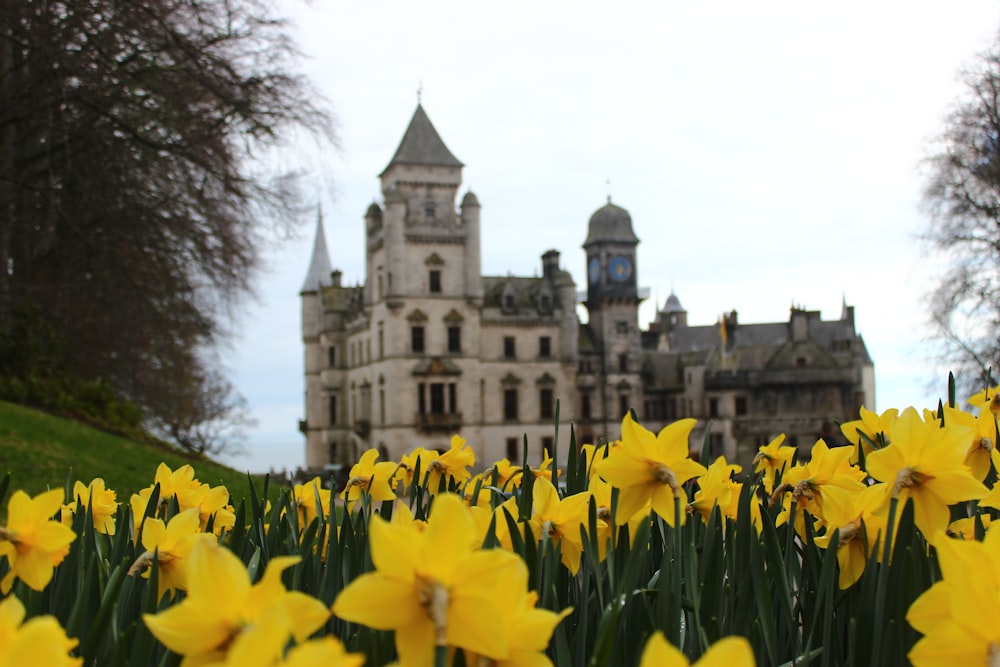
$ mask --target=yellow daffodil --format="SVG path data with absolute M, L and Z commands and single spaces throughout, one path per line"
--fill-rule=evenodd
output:
M 488 484 L 483 480 L 482 473 L 471 478 L 462 486 L 461 493 L 467 504 L 471 506 L 476 506 L 488 510 L 492 510 L 492 496 L 493 492 L 488 488 Z M 478 494 L 476 491 L 477 485 L 479 488 Z
M 298 514 L 299 530 L 304 530 L 322 512 L 322 517 L 328 517 L 330 513 L 331 490 L 323 488 L 320 477 L 315 477 L 305 484 L 297 484 L 293 486 L 293 497 Z
M 541 477 L 534 481 L 533 488 L 532 516 L 529 521 L 536 540 L 540 540 L 547 534 L 561 549 L 561 560 L 574 576 L 579 569 L 583 548 L 581 528 L 586 529 L 588 524 L 589 505 L 591 498 L 590 493 L 582 492 L 560 499 L 555 488 L 549 480 Z M 607 523 L 598 518 L 599 531 L 601 525 Z
M 361 457 L 359 461 L 351 469 L 348 481 L 340 496 L 347 502 L 348 511 L 353 511 L 354 504 L 360 500 L 363 494 L 367 494 L 375 502 L 395 500 L 396 496 L 392 489 L 390 481 L 397 468 L 397 464 L 393 462 L 375 462 L 380 457 L 377 449 L 368 449 Z
M 365 656 L 358 653 L 347 653 L 342 643 L 335 638 L 327 636 L 319 639 L 310 640 L 289 650 L 288 654 L 280 667 L 315 667 L 321 665 L 325 667 L 361 667 L 365 661 Z
M 200 532 L 199 513 L 195 508 L 174 515 L 167 524 L 157 518 L 147 518 L 144 524 L 142 534 L 142 544 L 145 550 L 131 567 L 130 574 L 143 569 L 142 577 L 146 578 L 150 577 L 149 567 L 155 558 L 158 563 L 159 599 L 167 590 L 187 590 L 187 559 L 195 544 L 201 540 L 215 541 L 214 536 Z
M 64 511 L 68 507 L 73 514 L 79 511 L 78 504 L 82 503 L 83 510 L 90 508 L 94 529 L 99 533 L 113 536 L 115 532 L 115 515 L 118 506 L 116 498 L 116 492 L 105 488 L 105 481 L 101 478 L 94 478 L 89 485 L 85 485 L 80 481 L 75 481 L 72 501 L 63 507 Z M 62 523 L 66 523 L 64 515 Z
M 985 389 L 968 398 L 968 404 L 974 407 L 979 408 L 987 409 L 995 413 L 1000 413 L 1000 385 L 994 387 Z
M 494 464 L 493 469 L 497 471 L 497 479 L 496 486 L 507 494 L 514 489 L 519 488 L 521 483 L 521 476 L 523 472 L 523 467 L 513 465 L 507 458 L 503 458 L 502 460 Z M 492 483 L 492 475 L 488 472 L 486 475 L 486 480 Z
M 755 472 L 763 472 L 762 483 L 767 495 L 772 495 L 776 477 L 782 474 L 789 465 L 796 452 L 796 448 L 791 446 L 783 447 L 785 435 L 781 433 L 769 443 L 759 448 L 753 462 Z
M 874 452 L 866 460 L 866 468 L 873 478 L 891 484 L 891 497 L 898 497 L 901 506 L 908 499 L 914 500 L 914 522 L 928 540 L 946 529 L 950 521 L 950 505 L 969 500 L 983 498 L 988 492 L 985 486 L 973 477 L 968 467 L 964 463 L 973 430 L 966 426 L 922 420 L 913 408 L 907 408 L 894 423 L 890 430 L 891 445 Z
M 736 505 L 733 499 L 738 499 L 740 486 L 732 479 L 732 475 L 743 470 L 740 466 L 727 463 L 725 456 L 719 456 L 707 469 L 706 473 L 698 478 L 698 489 L 688 507 L 690 511 L 698 513 L 707 524 L 715 505 L 719 506 L 723 516 L 735 518 Z
M 426 477 L 428 465 L 439 456 L 438 452 L 419 447 L 403 455 L 393 480 L 400 485 L 400 494 L 406 494 L 414 482 L 414 475 L 419 474 L 419 479 L 415 480 L 419 486 Z
M 292 637 L 298 642 L 302 642 L 327 620 L 329 612 L 321 602 L 302 593 L 287 591 L 281 581 L 281 573 L 298 561 L 298 557 L 277 557 L 269 562 L 260 581 L 252 586 L 246 566 L 231 552 L 212 540 L 197 542 L 188 557 L 187 580 L 187 597 L 159 614 L 145 614 L 142 618 L 154 636 L 169 649 L 184 656 L 187 664 L 271 665 L 281 658 L 285 646 Z
M 488 664 L 492 667 L 552 667 L 552 663 L 544 653 L 556 626 L 564 618 L 571 613 L 572 608 L 568 608 L 559 613 L 548 610 L 536 608 L 538 596 L 534 591 L 528 592 L 528 569 L 520 559 L 512 568 L 507 584 L 497 589 L 497 607 L 503 615 L 503 629 L 508 641 L 509 655 L 506 659 L 480 661 L 475 652 L 467 652 L 466 665 Z
M 996 509 L 1000 509 L 1000 484 L 994 484 L 994 485 L 987 495 L 982 498 L 979 502 L 980 506 Z
M 742 637 L 726 637 L 713 644 L 698 661 L 694 663 L 694 667 L 754 667 L 755 661 L 752 649 L 748 641 Z M 690 667 L 691 663 L 681 651 L 669 644 L 660 631 L 656 631 L 647 641 L 640 660 L 639 667 Z
M 160 485 L 158 507 L 149 510 L 149 515 L 165 518 L 163 512 L 172 498 L 176 498 L 180 509 L 187 509 L 193 505 L 186 502 L 187 496 L 197 490 L 200 484 L 195 478 L 195 472 L 192 466 L 185 464 L 174 470 L 162 462 L 158 465 L 154 478 L 154 483 L 134 494 L 130 498 L 130 503 L 135 521 L 135 528 L 137 535 L 141 522 L 140 518 L 144 516 L 147 511 L 147 506 L 155 486 Z
M 498 588 L 506 585 L 521 561 L 517 556 L 501 549 L 478 551 L 476 530 L 470 511 L 459 497 L 452 494 L 439 494 L 434 501 L 425 532 L 417 534 L 407 527 L 391 524 L 373 514 L 370 524 L 370 549 L 375 571 L 360 575 L 339 594 L 333 605 L 333 613 L 341 618 L 381 630 L 394 630 L 396 647 L 403 664 L 418 667 L 431 664 L 436 646 L 448 646 L 466 649 L 495 660 L 506 659 L 511 651 L 506 635 L 497 629 L 503 628 L 503 614 L 497 606 Z
M 224 530 L 231 530 L 235 524 L 235 511 L 229 503 L 230 494 L 225 486 L 212 487 L 202 482 L 187 495 L 184 505 L 179 503 L 180 510 L 198 509 L 201 530 L 206 530 L 210 518 L 212 521 L 212 532 L 217 535 L 221 534 Z
M 507 517 L 508 515 L 514 519 L 520 536 L 522 540 L 526 538 L 526 524 L 520 521 L 516 496 L 511 496 L 493 511 L 493 517 L 495 517 L 495 531 L 497 539 L 503 548 L 509 551 L 513 551 L 513 542 Z
M 829 548 L 835 531 L 839 530 L 839 538 L 836 545 L 839 568 L 838 586 L 842 589 L 849 588 L 861 577 L 871 553 L 885 536 L 886 516 L 875 514 L 884 504 L 888 488 L 885 484 L 878 484 L 853 493 L 839 487 L 829 486 L 824 491 L 824 514 L 826 522 L 826 533 L 814 540 L 822 548 Z
M 803 465 L 792 466 L 783 476 L 781 486 L 775 491 L 775 495 L 791 490 L 791 501 L 797 505 L 795 528 L 800 536 L 805 536 L 805 518 L 803 510 L 807 512 L 822 525 L 824 520 L 823 506 L 825 489 L 830 486 L 842 488 L 851 493 L 856 493 L 864 488 L 865 472 L 850 464 L 852 449 L 848 447 L 829 448 L 823 439 L 819 439 L 812 448 L 810 461 Z M 780 513 L 776 521 L 778 526 L 787 522 L 791 506 L 786 506 L 785 510 Z
M 860 419 L 847 422 L 841 425 L 841 432 L 848 441 L 854 445 L 850 462 L 856 465 L 859 461 L 859 451 L 863 451 L 866 458 L 874 449 L 883 447 L 890 442 L 889 434 L 891 426 L 897 418 L 899 413 L 898 409 L 894 408 L 889 409 L 880 414 L 871 411 L 862 406 L 859 411 Z
M 620 491 L 615 522 L 620 525 L 626 522 L 649 501 L 653 510 L 669 524 L 675 525 L 675 500 L 680 503 L 680 519 L 683 524 L 687 497 L 682 485 L 689 480 L 706 472 L 705 467 L 689 458 L 689 436 L 696 423 L 695 419 L 683 419 L 672 423 L 655 435 L 634 421 L 628 413 L 622 423 L 622 446 L 611 450 L 607 458 L 593 464 L 598 474 Z
M 907 621 L 925 636 L 917 642 L 907 656 L 911 663 L 917 667 L 944 665 L 991 665 L 1000 660 L 1000 533 L 989 531 L 983 543 L 942 538 L 935 541 L 943 577 L 915 601 L 907 613 Z
M 22 491 L 15 491 L 8 502 L 6 527 L 0 527 L 0 556 L 6 556 L 10 569 L 0 584 L 0 590 L 5 594 L 10 591 L 15 578 L 21 579 L 30 589 L 42 591 L 52 579 L 54 567 L 62 562 L 69 551 L 69 545 L 77 537 L 72 529 L 62 524 L 60 520 L 51 520 L 54 515 L 60 514 L 64 492 L 60 489 L 54 489 L 32 498 Z
M 980 410 L 977 417 L 967 412 L 946 406 L 944 406 L 944 423 L 949 424 L 957 424 L 969 427 L 971 435 L 967 452 L 964 463 L 969 467 L 973 477 L 981 481 L 985 480 L 991 469 L 996 464 L 1000 470 L 1000 453 L 996 449 L 996 441 L 997 429 L 996 414 L 987 409 Z
M 976 538 L 976 524 L 977 518 L 982 524 L 984 529 L 988 530 L 991 524 L 991 518 L 989 514 L 984 513 L 979 515 L 956 520 L 951 522 L 946 531 L 946 535 L 951 538 L 959 538 L 966 541 L 974 541 Z M 981 500 L 980 505 L 983 505 Z
M 0 666 L 9 667 L 33 665 L 51 667 L 80 667 L 84 659 L 71 657 L 69 653 L 78 645 L 78 640 L 69 638 L 55 616 L 36 616 L 25 622 L 25 609 L 21 601 L 12 595 L 0 601 Z
M 430 460 L 424 470 L 427 488 L 431 494 L 437 494 L 442 487 L 446 490 L 455 486 L 460 486 L 471 478 L 471 474 L 468 469 L 475 464 L 475 455 L 471 447 L 467 445 L 465 439 L 456 435 L 452 437 L 450 449 Z
M 543 450 L 543 460 L 538 468 L 532 468 L 532 472 L 535 478 L 545 478 L 551 482 L 553 478 L 553 470 L 549 467 L 554 463 L 547 448 Z M 557 470 L 556 473 L 556 480 L 562 472 Z

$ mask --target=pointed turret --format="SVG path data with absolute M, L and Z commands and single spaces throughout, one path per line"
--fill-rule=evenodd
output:
M 384 175 L 392 166 L 399 164 L 456 167 L 464 166 L 449 150 L 435 129 L 422 106 L 418 104 L 413 116 L 398 148 L 392 159 L 380 176 Z
M 317 226 L 312 255 L 308 271 L 300 292 L 302 294 L 318 292 L 322 284 L 330 284 L 331 266 L 324 232 L 321 208 L 318 207 L 317 216 Z

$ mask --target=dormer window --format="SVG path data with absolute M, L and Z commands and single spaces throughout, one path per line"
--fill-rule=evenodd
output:
M 515 306 L 515 300 L 513 294 L 508 294 L 504 296 L 504 308 L 507 310 L 513 310 Z

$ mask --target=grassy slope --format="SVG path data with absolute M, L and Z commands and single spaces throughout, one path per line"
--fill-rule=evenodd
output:
M 131 494 L 152 484 L 157 466 L 162 462 L 174 469 L 188 462 L 194 467 L 197 479 L 212 486 L 223 484 L 229 489 L 234 504 L 249 494 L 247 475 L 204 459 L 193 458 L 177 451 L 135 442 L 94 429 L 78 422 L 64 419 L 22 406 L 0 401 L 0 477 L 11 472 L 11 489 L 22 489 L 31 494 L 52 488 L 64 486 L 69 475 L 86 483 L 95 477 L 103 477 L 108 488 L 116 491 L 119 502 L 127 502 Z M 259 493 L 263 481 L 258 477 L 255 482 Z

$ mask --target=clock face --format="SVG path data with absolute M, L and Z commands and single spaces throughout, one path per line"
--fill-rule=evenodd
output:
M 588 267 L 588 275 L 591 283 L 595 283 L 599 281 L 601 268 L 599 259 L 595 257 L 590 260 Z
M 625 281 L 631 276 L 632 270 L 629 260 L 623 256 L 616 256 L 611 259 L 608 265 L 610 276 L 613 280 L 620 281 Z

